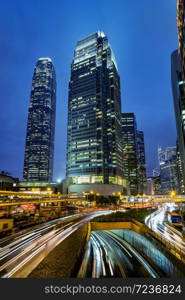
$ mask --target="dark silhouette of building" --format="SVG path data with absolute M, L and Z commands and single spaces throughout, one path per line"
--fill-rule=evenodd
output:
M 0 190 L 8 190 L 6 191 L 16 190 L 16 185 L 18 184 L 19 180 L 18 178 L 14 178 L 12 175 L 7 172 L 3 171 L 0 171 Z
M 48 182 L 52 180 L 53 168 L 54 145 L 55 123 L 56 95 L 56 84 L 55 71 L 52 62 L 50 58 L 39 58 L 36 64 L 33 75 L 29 109 L 28 116 L 25 153 L 23 177 L 23 181 L 34 182 Z

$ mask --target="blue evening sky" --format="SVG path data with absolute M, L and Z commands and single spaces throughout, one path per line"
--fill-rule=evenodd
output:
M 51 57 L 55 66 L 57 78 L 57 105 L 55 146 L 54 179 L 65 177 L 65 166 L 68 84 L 70 73 L 70 66 L 75 45 L 78 40 L 98 30 L 102 30 L 107 34 L 115 54 L 121 79 L 122 107 L 123 112 L 135 112 L 137 119 L 138 129 L 143 130 L 145 134 L 145 142 L 147 166 L 149 174 L 157 164 L 157 149 L 158 145 L 163 147 L 176 145 L 176 134 L 170 76 L 170 56 L 172 51 L 177 48 L 176 5 L 176 0 L 88 0 L 7 0 L 1 1 L 0 10 L 0 142 L 0 170 L 9 171 L 13 175 L 22 178 L 24 151 L 28 108 L 31 84 L 34 66 L 38 57 Z

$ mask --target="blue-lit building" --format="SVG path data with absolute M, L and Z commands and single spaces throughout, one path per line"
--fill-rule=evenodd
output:
M 171 58 L 171 72 L 172 86 L 174 105 L 175 115 L 176 119 L 177 137 L 177 159 L 178 169 L 179 191 L 181 193 L 185 193 L 185 0 L 177 0 L 177 19 L 179 48 L 172 53 Z
M 23 181 L 32 182 L 49 182 L 52 180 L 53 168 L 54 144 L 55 126 L 56 93 L 56 80 L 54 67 L 51 58 L 39 58 L 35 67 L 32 81 L 32 85 L 28 115 L 27 129 L 23 176 Z
M 169 194 L 172 190 L 178 191 L 179 186 L 178 183 L 178 179 L 177 160 L 177 156 L 176 147 L 168 147 L 164 149 L 163 149 L 159 147 L 158 150 L 158 155 L 160 170 L 161 191 L 162 194 Z
M 172 87 L 173 97 L 175 116 L 176 121 L 177 137 L 177 158 L 178 176 L 179 186 L 178 190 L 180 194 L 185 192 L 185 95 L 183 91 L 185 84 L 183 80 L 182 79 L 182 69 L 181 67 L 179 54 L 178 50 L 176 50 L 172 53 L 171 58 L 171 77 Z
M 122 160 L 121 115 L 120 79 L 116 62 L 110 45 L 107 36 L 102 32 L 97 32 L 77 42 L 71 67 L 71 75 L 69 85 L 68 112 L 67 156 L 66 178 L 71 178 L 73 185 L 85 185 L 84 189 L 93 188 L 93 185 L 100 186 L 100 184 L 107 185 L 116 185 L 122 187 L 124 183 L 123 177 Z M 78 186 L 72 188 L 76 190 Z

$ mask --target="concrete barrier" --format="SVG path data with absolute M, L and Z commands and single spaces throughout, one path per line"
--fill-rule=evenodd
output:
M 102 230 L 120 229 L 132 229 L 132 222 L 92 222 L 91 221 L 90 226 L 91 231 Z
M 90 226 L 91 231 L 102 230 L 124 229 L 128 229 L 132 230 L 136 232 L 144 235 L 147 234 L 159 241 L 162 244 L 166 247 L 166 249 L 178 259 L 185 263 L 185 256 L 181 251 L 181 250 L 177 248 L 172 244 L 165 240 L 158 234 L 150 229 L 144 224 L 136 220 L 133 220 L 129 222 L 91 222 L 91 228 Z

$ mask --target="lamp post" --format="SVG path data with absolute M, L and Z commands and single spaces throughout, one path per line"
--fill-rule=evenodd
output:
M 170 192 L 171 202 L 172 200 L 176 194 L 176 192 L 177 191 L 173 190 Z

